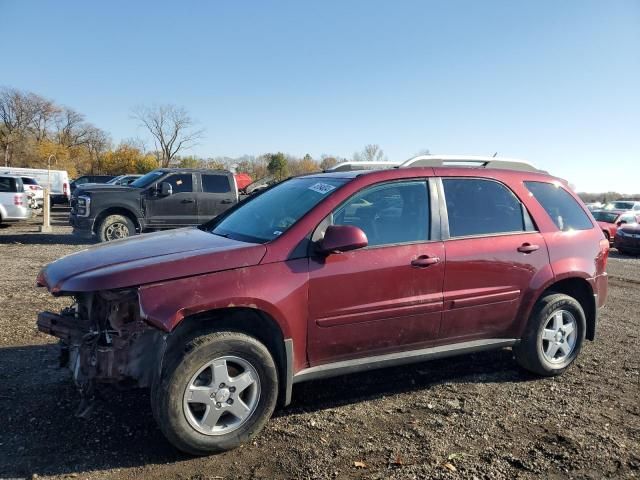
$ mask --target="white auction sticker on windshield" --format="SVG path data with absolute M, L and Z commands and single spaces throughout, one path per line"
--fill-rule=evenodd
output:
M 324 195 L 324 194 L 328 193 L 334 189 L 337 188 L 329 184 L 323 183 L 317 183 L 309 187 L 310 190 L 317 192 Z

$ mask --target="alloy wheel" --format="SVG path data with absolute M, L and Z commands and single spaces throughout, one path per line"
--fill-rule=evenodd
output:
M 130 233 L 128 228 L 126 224 L 117 222 L 108 226 L 105 231 L 105 237 L 110 241 L 129 237 Z
M 562 363 L 572 354 L 576 347 L 578 335 L 578 330 L 577 322 L 573 314 L 565 310 L 557 310 L 550 315 L 547 319 L 540 339 L 542 352 L 546 360 L 551 363 Z
M 197 431 L 206 435 L 220 435 L 227 434 L 237 429 L 249 419 L 255 410 L 259 402 L 261 388 L 258 374 L 255 368 L 245 359 L 234 356 L 224 356 L 215 359 L 202 366 L 192 377 L 188 383 L 184 393 L 183 402 L 183 410 L 188 423 Z

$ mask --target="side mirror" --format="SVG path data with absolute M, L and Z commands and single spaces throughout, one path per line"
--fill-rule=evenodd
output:
M 163 196 L 168 196 L 172 195 L 172 186 L 170 183 L 166 182 L 162 182 L 160 185 L 160 195 Z
M 619 228 L 622 225 L 627 223 L 626 221 L 622 220 L 620 222 L 619 220 L 616 224 Z
M 350 225 L 332 225 L 327 228 L 323 239 L 319 244 L 320 251 L 325 254 L 339 253 L 362 248 L 368 246 L 368 240 L 366 235 L 360 228 Z

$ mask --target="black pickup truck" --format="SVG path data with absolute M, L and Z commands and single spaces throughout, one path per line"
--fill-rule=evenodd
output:
M 89 238 L 95 235 L 101 241 L 109 241 L 123 238 L 146 231 L 175 228 L 201 224 L 221 213 L 238 202 L 238 191 L 234 176 L 231 172 L 223 170 L 191 169 L 178 169 L 166 168 L 152 171 L 127 186 L 96 184 L 76 189 L 71 199 L 70 223 L 74 229 L 74 234 Z

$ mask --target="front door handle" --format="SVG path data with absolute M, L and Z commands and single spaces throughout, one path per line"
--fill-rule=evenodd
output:
M 180 202 L 184 204 L 193 203 L 195 202 L 194 199 L 184 199 Z
M 229 204 L 233 203 L 233 200 L 229 199 L 225 199 L 220 202 L 222 204 Z
M 532 244 L 528 243 L 525 243 L 516 249 L 520 252 L 525 253 L 531 253 L 539 249 L 539 245 Z
M 425 268 L 440 262 L 440 257 L 430 257 L 426 255 L 422 255 L 411 261 L 411 266 L 418 268 Z

